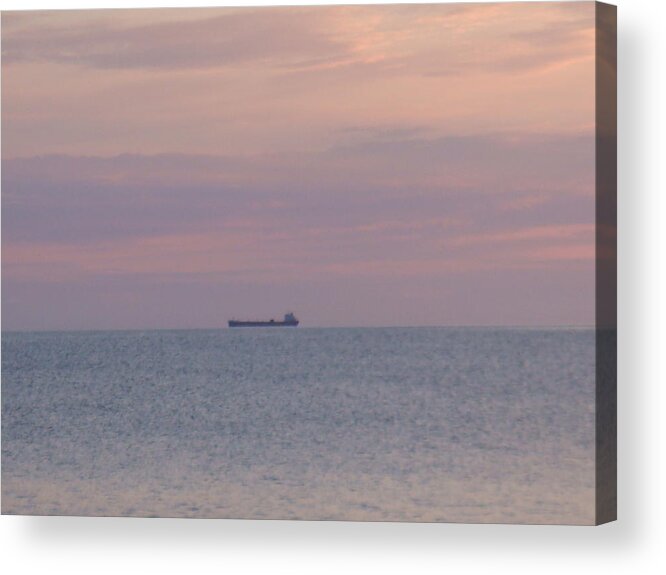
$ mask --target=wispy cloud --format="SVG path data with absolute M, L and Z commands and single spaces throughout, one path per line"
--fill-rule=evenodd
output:
M 414 227 L 432 221 L 434 215 L 450 220 L 477 218 L 479 225 L 492 225 L 492 220 L 517 222 L 527 218 L 569 217 L 593 199 L 593 140 L 591 136 L 494 136 L 479 137 L 372 141 L 305 155 L 287 153 L 247 157 L 182 155 L 91 157 L 49 156 L 3 161 L 3 240 L 10 243 L 14 241 L 89 241 L 97 239 L 209 229 L 260 216 L 277 228 L 327 227 L 342 224 L 367 230 L 397 222 Z M 530 203 L 531 209 L 508 209 L 536 196 L 540 201 Z M 559 217 L 558 206 L 573 206 Z
M 134 25 L 119 11 L 98 11 L 86 17 L 83 12 L 73 12 L 70 21 L 55 18 L 52 22 L 38 14 L 32 19 L 24 13 L 8 13 L 3 18 L 3 64 L 10 65 L 21 62 L 45 61 L 108 69 L 193 69 L 226 67 L 252 62 L 261 62 L 289 70 L 333 72 L 360 65 L 366 72 L 402 74 L 447 75 L 475 74 L 481 71 L 496 74 L 537 68 L 588 56 L 592 43 L 593 3 L 578 3 L 566 11 L 549 4 L 524 4 L 517 19 L 517 8 L 510 4 L 463 6 L 449 5 L 308 7 L 200 10 L 205 17 L 193 18 L 191 10 L 154 11 L 156 23 L 145 23 L 145 17 Z
M 489 245 L 524 242 L 536 243 L 541 242 L 555 241 L 565 242 L 573 239 L 579 241 L 584 238 L 590 246 L 594 245 L 595 226 L 591 224 L 570 224 L 566 225 L 550 225 L 506 230 L 498 233 L 486 233 L 468 236 L 463 235 L 454 239 L 452 243 L 459 246 L 476 245 Z
M 117 19 L 114 12 L 96 13 L 92 21 L 71 24 L 49 25 L 37 20 L 37 25 L 14 30 L 10 25 L 3 41 L 3 63 L 10 64 L 29 61 L 48 61 L 108 69 L 125 68 L 165 68 L 169 69 L 221 67 L 242 64 L 251 61 L 264 61 L 279 65 L 296 64 L 306 59 L 339 57 L 347 52 L 345 45 L 330 37 L 322 19 L 324 12 L 310 9 L 278 10 L 258 10 L 232 11 L 196 20 L 178 20 L 179 11 L 172 12 L 172 21 L 154 24 L 128 25 L 121 16 Z M 5 16 L 11 23 L 12 13 Z

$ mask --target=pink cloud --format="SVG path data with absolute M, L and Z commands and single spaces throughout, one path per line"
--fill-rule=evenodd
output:
M 568 225 L 551 225 L 504 231 L 496 233 L 468 235 L 455 238 L 448 243 L 455 246 L 489 245 L 524 242 L 555 241 L 564 241 L 586 237 L 590 240 L 592 247 L 594 243 L 594 232 L 595 228 L 593 224 L 570 224 Z

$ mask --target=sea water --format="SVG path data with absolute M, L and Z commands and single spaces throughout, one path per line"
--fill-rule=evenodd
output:
M 2 512 L 13 514 L 309 519 L 332 520 L 564 523 L 582 524 L 594 522 L 594 393 L 595 341 L 593 329 L 431 328 L 254 328 L 217 330 L 2 333 Z

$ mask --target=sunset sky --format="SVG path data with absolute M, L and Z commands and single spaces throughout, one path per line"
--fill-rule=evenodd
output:
M 2 329 L 90 329 L 219 327 L 231 317 L 269 318 L 293 310 L 306 326 L 453 325 L 590 325 L 594 320 L 594 2 L 34 12 L 2 13 Z

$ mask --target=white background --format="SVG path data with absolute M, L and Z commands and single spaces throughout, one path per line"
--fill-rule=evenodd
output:
M 666 211 L 664 167 L 666 163 L 664 108 L 666 104 L 666 3 L 662 0 L 618 0 L 619 8 L 619 521 L 599 528 L 519 526 L 204 520 L 0 517 L 0 566 L 7 573 L 178 573 L 203 571 L 241 573 L 420 573 L 427 572 L 500 573 L 640 573 L 666 573 L 666 509 L 664 493 L 666 489 L 666 380 L 664 367 L 666 355 L 665 314 Z M 271 3 L 258 1 L 133 1 L 91 0 L 16 1 L 0 0 L 1 9 L 227 5 Z

